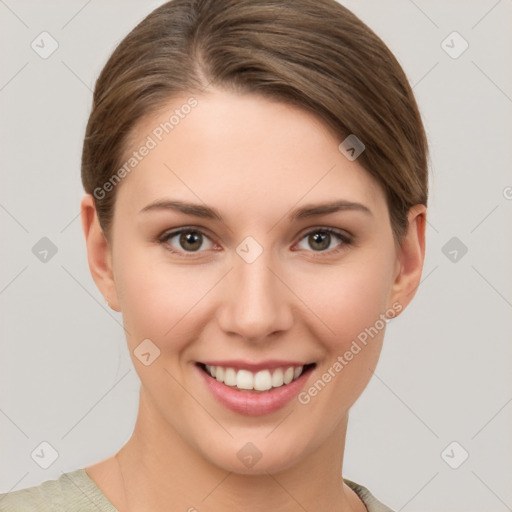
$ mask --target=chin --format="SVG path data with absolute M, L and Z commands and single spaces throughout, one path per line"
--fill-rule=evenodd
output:
M 216 466 L 226 471 L 241 475 L 259 475 L 274 474 L 282 472 L 297 464 L 306 457 L 308 451 L 307 447 L 298 447 L 288 436 L 288 442 L 284 443 L 277 436 L 274 442 L 269 443 L 269 439 L 254 442 L 248 441 L 240 443 L 235 440 L 231 440 L 231 446 L 223 448 L 219 446 L 221 451 L 211 452 L 211 445 L 208 451 L 204 455 Z M 313 447 L 309 451 L 314 451 Z

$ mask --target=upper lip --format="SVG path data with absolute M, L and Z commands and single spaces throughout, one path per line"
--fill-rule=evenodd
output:
M 273 359 L 256 363 L 242 360 L 218 360 L 200 361 L 201 364 L 212 366 L 219 366 L 227 368 L 232 368 L 237 370 L 244 369 L 254 372 L 261 371 L 259 370 L 282 368 L 305 366 L 312 363 L 300 361 L 279 360 Z

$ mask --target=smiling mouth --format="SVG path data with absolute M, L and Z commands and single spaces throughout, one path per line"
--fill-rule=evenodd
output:
M 211 377 L 229 387 L 242 391 L 265 392 L 275 388 L 280 388 L 293 382 L 316 366 L 316 363 L 307 364 L 303 366 L 286 366 L 278 368 L 269 369 L 265 369 L 255 372 L 245 369 L 237 369 L 230 367 L 208 365 L 201 363 L 197 363 L 200 368 Z

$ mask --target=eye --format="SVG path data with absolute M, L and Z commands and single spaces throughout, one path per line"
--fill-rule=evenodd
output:
M 313 249 L 313 252 L 331 252 L 336 253 L 352 243 L 352 239 L 347 233 L 330 228 L 316 228 L 306 233 L 298 244 L 299 248 L 307 250 L 309 248 L 300 245 L 304 243 Z M 337 238 L 338 243 L 335 242 Z
M 169 251 L 176 253 L 181 253 L 185 256 L 193 256 L 193 253 L 201 252 L 200 249 L 207 250 L 213 248 L 214 244 L 203 232 L 195 228 L 189 228 L 191 227 L 164 233 L 159 239 L 159 242 L 163 244 Z
M 165 232 L 157 239 L 167 250 L 184 257 L 194 257 L 198 253 L 217 248 L 216 246 L 207 235 L 197 228 L 191 227 L 185 227 L 169 232 Z M 301 249 L 318 253 L 337 253 L 353 243 L 351 236 L 341 231 L 326 227 L 322 227 L 311 230 L 305 234 L 297 245 Z

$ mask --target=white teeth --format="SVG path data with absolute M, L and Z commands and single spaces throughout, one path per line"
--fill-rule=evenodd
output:
M 275 387 L 279 387 L 283 385 L 284 383 L 283 370 L 279 368 L 277 369 L 276 369 L 272 375 L 272 386 Z
M 284 384 L 289 384 L 293 379 L 294 375 L 294 371 L 293 367 L 288 367 L 284 373 Z
M 263 370 L 256 373 L 254 377 L 254 383 L 253 388 L 258 391 L 265 391 L 272 388 L 272 382 L 271 375 L 269 370 Z
M 218 382 L 224 382 L 224 377 L 225 373 L 224 368 L 219 366 L 220 367 L 210 367 L 213 371 L 210 372 L 210 374 L 216 378 Z
M 224 383 L 229 386 L 236 386 L 237 384 L 237 376 L 235 370 L 232 368 L 227 368 L 225 369 L 224 378 Z
M 254 380 L 253 375 L 250 371 L 244 370 L 238 370 L 236 377 L 236 385 L 239 389 L 243 389 L 247 390 L 254 389 Z
M 289 383 L 301 376 L 304 366 L 282 368 L 278 368 L 274 370 L 261 370 L 255 373 L 245 369 L 242 369 L 237 371 L 233 368 L 219 366 L 205 365 L 206 371 L 218 381 L 223 383 L 229 386 L 244 390 L 266 391 L 272 388 L 277 388 Z

